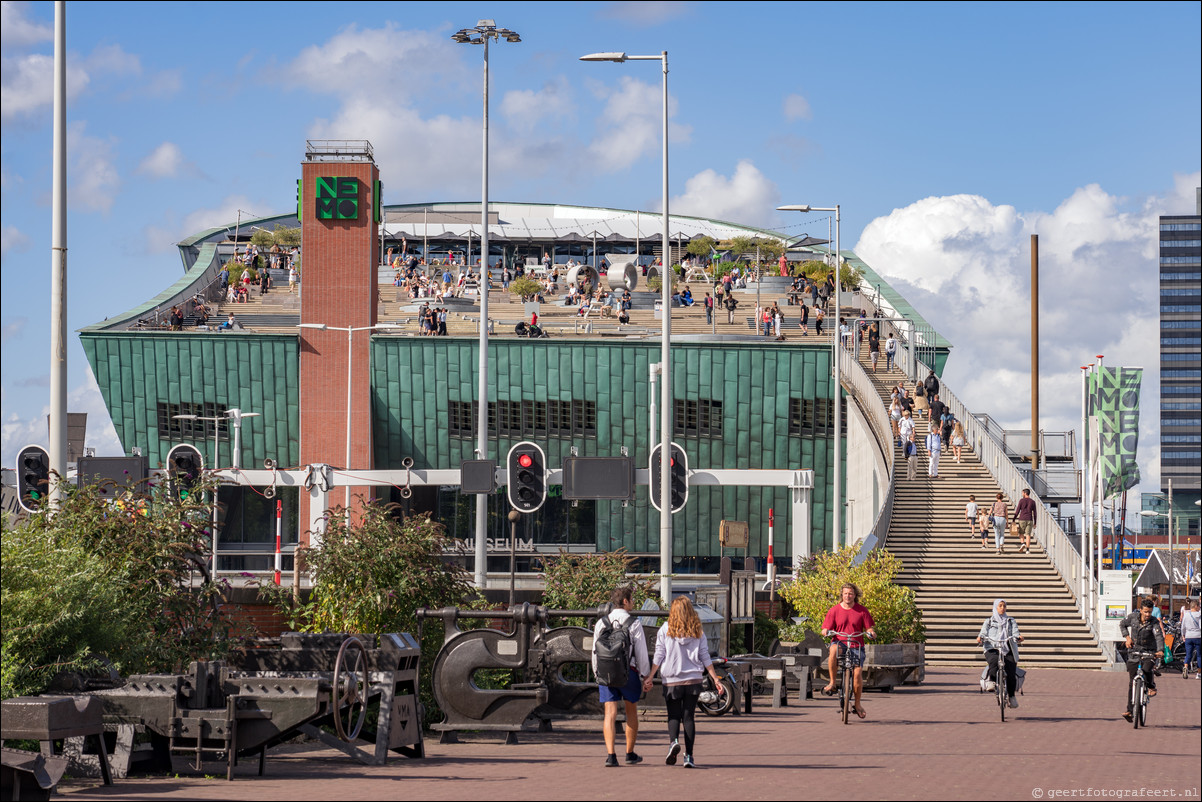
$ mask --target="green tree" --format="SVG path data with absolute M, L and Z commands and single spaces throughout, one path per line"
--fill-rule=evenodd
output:
M 718 241 L 707 235 L 703 235 L 690 240 L 686 247 L 686 252 L 692 256 L 705 257 L 709 257 Z
M 297 554 L 313 585 L 309 601 L 296 609 L 291 606 L 291 594 L 270 584 L 260 585 L 260 597 L 279 608 L 296 631 L 361 634 L 418 633 L 416 610 L 421 607 L 480 607 L 484 606 L 464 571 L 444 558 L 449 546 L 444 527 L 425 514 L 397 517 L 395 505 L 365 504 L 356 516 L 349 516 L 344 508 L 330 510 L 320 548 L 299 548 Z M 433 694 L 429 670 L 444 640 L 439 627 L 428 624 L 422 628 L 422 671 L 420 694 L 427 713 L 426 723 L 434 723 L 440 716 Z
M 509 292 L 514 295 L 520 298 L 531 298 L 536 297 L 542 288 L 541 284 L 536 280 L 523 276 L 510 282 L 509 287 Z
M 23 527 L 6 528 L 0 542 L 3 570 L 0 630 L 3 644 L 2 697 L 43 692 L 55 675 L 64 672 L 88 673 L 110 662 L 123 674 L 177 670 L 189 660 L 224 656 L 234 644 L 232 623 L 222 610 L 223 587 L 210 583 L 194 591 L 190 583 L 208 552 L 211 483 L 181 500 L 171 498 L 167 487 L 137 487 L 138 496 L 124 495 L 116 502 L 111 492 L 102 495 L 95 486 L 80 489 L 67 485 L 53 515 L 46 510 L 31 515 Z
M 273 232 L 274 242 L 283 248 L 300 247 L 302 240 L 302 230 L 298 227 L 286 227 L 277 225 Z
M 578 554 L 562 551 L 557 555 L 546 557 L 542 559 L 544 587 L 543 604 L 552 609 L 591 609 L 608 602 L 612 591 L 621 584 L 629 584 L 633 587 L 635 607 L 639 606 L 654 593 L 654 579 L 639 580 L 628 576 L 631 559 L 623 549 L 612 552 Z M 583 625 L 584 618 L 570 618 L 571 625 Z
M 261 249 L 269 248 L 275 244 L 275 235 L 270 231 L 261 228 L 257 228 L 253 231 L 250 242 Z
M 781 585 L 780 595 L 792 605 L 797 615 L 808 618 L 803 624 L 782 628 L 780 637 L 785 640 L 802 640 L 806 631 L 819 633 L 827 610 L 840 599 L 840 589 L 845 582 L 856 584 L 862 592 L 861 602 L 873 614 L 877 644 L 925 642 L 925 628 L 913 591 L 892 581 L 902 569 L 901 561 L 885 550 L 874 550 L 859 564 L 854 563 L 859 549 L 848 547 L 835 552 L 819 552 L 802 566 L 798 580 Z

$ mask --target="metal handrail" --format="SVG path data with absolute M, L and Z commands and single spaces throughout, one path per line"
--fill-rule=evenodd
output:
M 884 547 L 891 517 L 895 492 L 895 482 L 894 465 L 895 451 L 891 424 L 887 410 L 881 402 L 879 394 L 864 368 L 855 357 L 853 351 L 840 347 L 839 352 L 841 375 L 844 386 L 868 421 L 883 458 L 888 478 L 887 490 L 880 509 L 877 513 L 871 532 L 874 543 L 872 547 Z

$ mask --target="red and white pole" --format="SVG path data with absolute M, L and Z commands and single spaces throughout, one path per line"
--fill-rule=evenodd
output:
M 281 544 L 282 520 L 282 501 L 277 499 L 276 510 L 276 540 L 275 551 L 274 574 L 274 582 L 277 587 L 281 584 L 281 569 L 282 565 Z

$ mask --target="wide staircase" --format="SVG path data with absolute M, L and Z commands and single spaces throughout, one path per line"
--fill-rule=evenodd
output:
M 898 448 L 895 461 L 895 499 L 885 548 L 901 560 L 904 567 L 897 581 L 914 590 L 926 627 L 926 662 L 933 665 L 981 664 L 982 650 L 974 641 L 996 598 L 1005 600 L 1025 639 L 1019 648 L 1020 664 L 1025 667 L 1101 668 L 1107 664 L 1086 623 L 1078 613 L 1070 591 L 1034 538 L 1030 553 L 1019 553 L 1017 539 L 1007 536 L 1004 553 L 996 555 L 991 530 L 983 549 L 979 532 L 971 537 L 963 511 L 970 495 L 975 495 L 977 503 L 988 511 L 1000 488 L 975 455 L 966 447 L 958 464 L 949 449 L 943 453 L 938 479 L 927 478 L 928 459 L 924 448 L 919 448 L 917 479 L 906 480 L 906 463 Z M 899 369 L 885 373 L 883 353 L 877 373 L 872 374 L 865 345 L 859 358 L 887 407 L 891 388 L 906 377 Z M 1011 512 L 1018 499 L 1007 499 Z M 924 431 L 926 420 L 918 424 L 918 431 Z

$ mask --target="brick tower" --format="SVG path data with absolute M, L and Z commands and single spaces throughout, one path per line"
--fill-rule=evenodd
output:
M 382 210 L 378 170 L 369 141 L 308 141 L 296 202 L 302 233 L 301 313 L 299 374 L 300 464 L 326 463 L 337 469 L 366 470 L 373 468 L 370 384 L 370 329 L 377 324 L 377 267 L 379 263 L 378 227 Z M 330 503 L 350 505 L 365 488 L 331 490 Z M 303 522 L 312 522 L 307 494 L 301 493 L 301 514 Z

